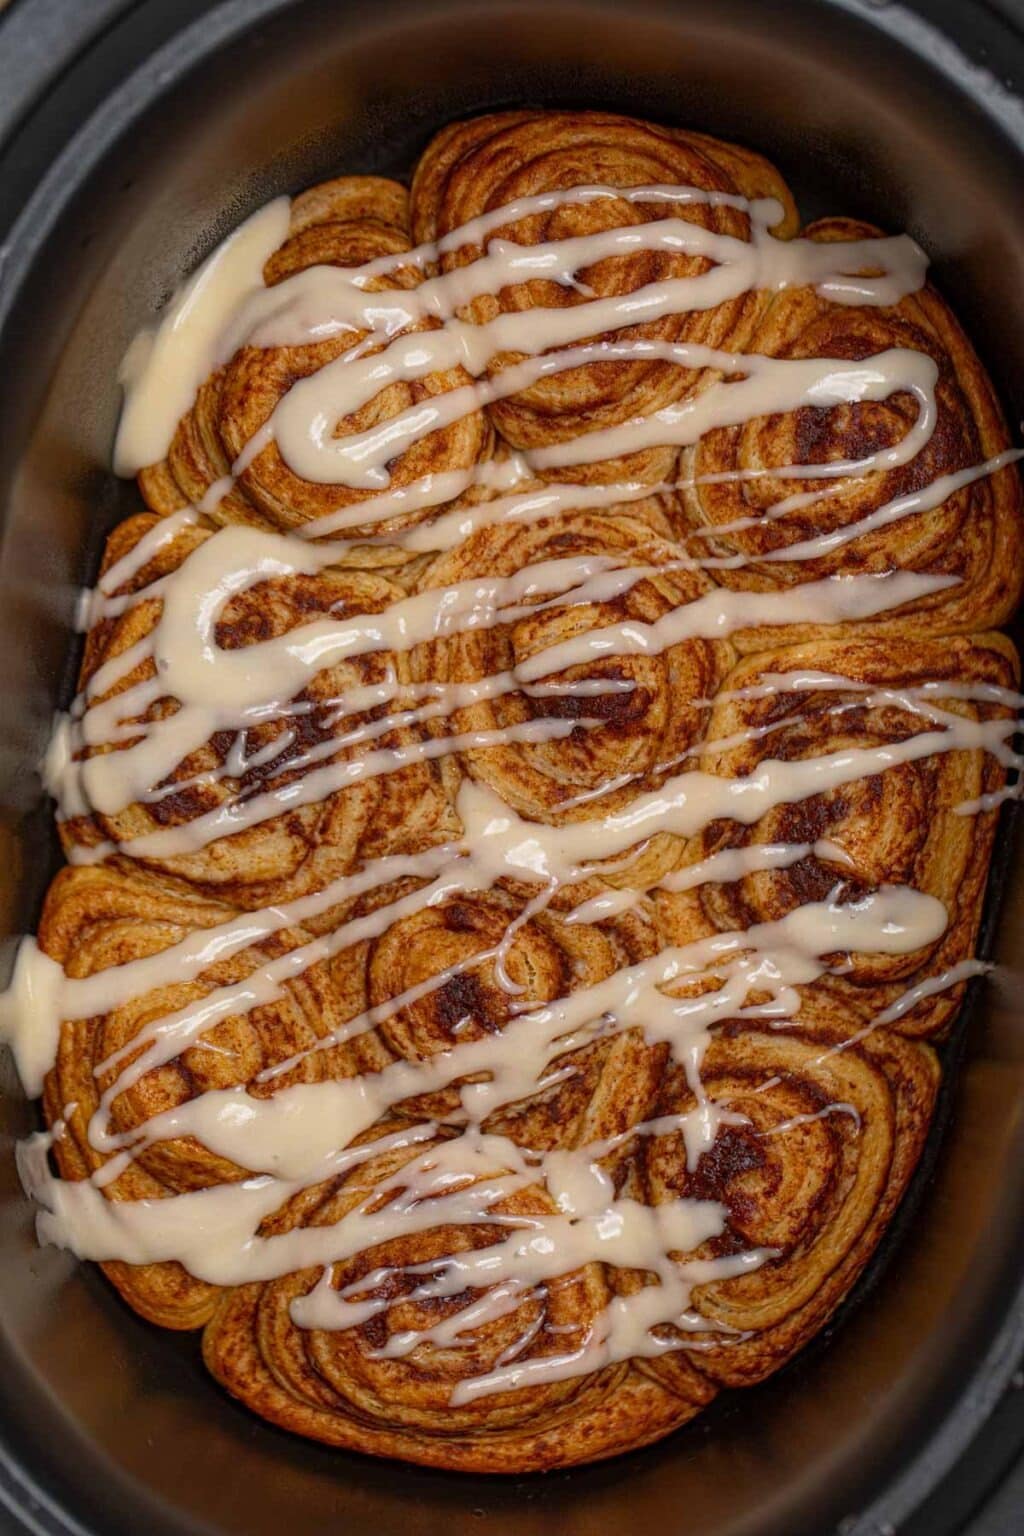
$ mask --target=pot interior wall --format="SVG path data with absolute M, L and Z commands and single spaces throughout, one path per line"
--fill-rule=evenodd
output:
M 1024 218 L 1018 150 L 934 69 L 844 10 L 820 4 L 767 7 L 753 0 L 667 5 L 541 4 L 311 3 L 227 5 L 238 39 L 172 47 L 158 92 L 108 126 L 109 148 L 84 178 L 73 161 L 53 185 L 61 210 L 11 316 L 0 371 L 10 388 L 0 460 L 7 509 L 0 579 L 0 646 L 6 662 L 0 747 L 8 790 L 1 839 L 4 917 L 11 932 L 32 926 L 55 852 L 32 770 L 66 680 L 74 591 L 91 576 L 102 534 L 139 501 L 106 470 L 117 407 L 116 367 L 129 337 L 194 262 L 231 226 L 267 197 L 345 170 L 403 173 L 437 126 L 459 114 L 522 102 L 613 107 L 746 140 L 778 160 L 809 213 L 848 212 L 917 234 L 1012 408 L 1024 397 Z M 3 1243 L 0 1408 L 29 1467 L 105 1533 L 322 1531 L 336 1517 L 352 1531 L 442 1533 L 471 1515 L 493 1536 L 521 1528 L 570 1536 L 683 1527 L 711 1536 L 819 1536 L 873 1499 L 890 1471 L 922 1444 L 963 1382 L 1021 1270 L 1009 1241 L 1024 1182 L 1024 1064 L 1017 1046 L 1024 892 L 1011 890 L 1003 920 L 1002 975 L 980 1002 L 935 1179 L 906 1229 L 884 1284 L 869 1294 L 832 1339 L 765 1387 L 729 1399 L 664 1445 L 599 1468 L 513 1483 L 455 1479 L 324 1451 L 272 1431 L 232 1405 L 204 1376 L 195 1339 L 155 1331 L 128 1313 L 96 1274 L 51 1251 L 36 1252 L 9 1155 L 1 1159 Z M 2 1107 L 5 1133 L 21 1135 L 34 1119 L 11 1085 Z

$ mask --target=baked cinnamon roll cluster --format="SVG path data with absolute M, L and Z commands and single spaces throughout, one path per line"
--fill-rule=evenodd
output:
M 663 1437 L 726 1388 L 761 1381 L 831 1318 L 876 1248 L 917 1164 L 936 1098 L 940 1047 L 970 978 L 998 808 L 1015 767 L 1017 656 L 1004 635 L 1023 573 L 1020 483 L 1001 413 L 981 364 L 909 242 L 839 218 L 801 228 L 794 200 L 777 170 L 746 148 L 609 114 L 520 111 L 450 125 L 428 145 L 407 188 L 377 177 L 343 177 L 295 197 L 255 290 L 236 294 L 192 406 L 138 480 L 149 510 L 114 530 L 92 603 L 79 694 L 52 759 L 68 866 L 54 881 L 27 967 L 49 978 L 54 1050 L 44 1063 L 47 1133 L 22 1155 L 44 1237 L 98 1260 L 131 1307 L 162 1327 L 202 1330 L 205 1364 L 229 1392 L 273 1423 L 331 1444 L 457 1470 L 524 1472 L 595 1460 Z

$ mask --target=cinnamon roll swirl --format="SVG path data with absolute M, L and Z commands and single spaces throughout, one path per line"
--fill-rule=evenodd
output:
M 156 1027 L 169 1014 L 183 1015 L 218 988 L 251 974 L 257 966 L 298 946 L 302 935 L 286 930 L 205 968 L 194 980 L 144 989 L 103 1013 L 64 1020 L 53 1067 L 46 1077 L 43 1100 L 48 1119 L 61 1128 L 52 1151 L 64 1179 L 97 1181 L 105 1201 L 116 1202 L 154 1201 L 243 1179 L 262 1168 L 247 1169 L 216 1153 L 191 1134 L 174 1134 L 173 1121 L 184 1105 L 242 1086 L 257 1096 L 264 1093 L 260 1073 L 298 1055 L 301 1064 L 279 1082 L 310 1081 L 317 1072 L 344 1070 L 337 1051 L 328 1056 L 309 1050 L 332 1024 L 329 982 L 315 966 L 294 980 L 273 1004 L 218 1019 L 168 1055 Z M 63 870 L 50 889 L 40 926 L 45 950 L 73 981 L 100 980 L 112 969 L 148 960 L 230 920 L 236 914 L 221 904 L 174 892 L 143 874 L 102 867 Z M 103 1267 L 125 1300 L 144 1317 L 165 1327 L 193 1330 L 210 1317 L 219 1289 L 194 1277 L 183 1264 L 109 1262 Z M 171 1122 L 165 1136 L 147 1139 L 160 1122 Z
M 243 466 L 241 460 L 290 389 L 348 352 L 371 355 L 383 345 L 368 334 L 345 327 L 337 337 L 291 345 L 248 345 L 237 348 L 201 387 L 194 406 L 178 427 L 166 461 L 141 471 L 138 482 L 148 505 L 161 515 L 210 498 L 211 488 L 233 476 L 231 487 L 221 497 L 214 493 L 208 515 L 217 523 L 252 522 L 285 530 L 299 529 L 370 499 L 374 493 L 354 487 L 311 482 L 292 470 L 273 437 Z M 358 268 L 382 258 L 396 258 L 384 273 L 365 279 L 366 291 L 416 287 L 423 275 L 417 266 L 403 266 L 399 259 L 409 249 L 407 192 L 401 184 L 377 177 L 345 177 L 316 186 L 293 200 L 288 238 L 265 265 L 264 280 L 272 288 L 314 267 Z M 467 476 L 493 449 L 492 431 L 482 412 L 468 412 L 411 444 L 390 467 L 391 486 L 395 490 L 429 476 L 464 472 Z M 472 381 L 464 368 L 440 370 L 416 381 L 391 383 L 334 427 L 334 436 L 355 435 L 381 427 L 404 412 Z M 355 513 L 345 523 L 351 536 L 394 533 L 430 512 L 412 512 L 362 524 Z
M 282 702 L 240 733 L 216 731 L 155 783 L 149 793 L 110 813 L 93 806 L 60 822 L 62 840 L 73 858 L 77 849 L 105 850 L 239 906 L 256 908 L 318 890 L 368 857 L 420 850 L 449 838 L 459 829 L 451 798 L 458 771 L 451 760 L 419 761 L 294 805 L 294 791 L 306 777 L 358 759 L 370 749 L 400 753 L 423 734 L 402 714 L 398 659 L 377 650 L 312 673 L 300 695 Z M 161 663 L 152 643 L 163 609 L 162 585 L 212 536 L 209 527 L 197 523 L 177 531 L 134 576 L 111 592 L 87 638 L 81 681 L 85 706 L 76 758 L 86 781 L 94 758 L 137 745 L 179 703 L 159 687 Z M 267 578 L 234 595 L 218 618 L 215 643 L 228 652 L 257 646 L 320 617 L 380 613 L 404 593 L 381 573 L 329 567 L 315 573 Z M 109 570 L 152 531 L 154 519 L 140 516 L 121 525 L 112 538 L 104 565 Z M 119 739 L 92 742 L 89 729 L 92 711 L 109 711 L 121 696 L 130 701 L 117 715 Z M 377 688 L 384 702 L 350 711 L 345 700 Z M 142 652 L 109 688 L 101 686 L 105 672 Z M 245 826 L 246 806 L 264 807 L 258 819 Z M 115 611 L 135 590 L 141 597 L 122 612 Z M 147 706 L 133 711 L 141 689 Z
M 325 1281 L 315 1272 L 300 1273 L 267 1285 L 242 1287 L 225 1297 L 204 1333 L 204 1358 L 213 1375 L 234 1395 L 275 1423 L 327 1443 L 456 1470 L 521 1472 L 592 1460 L 655 1438 L 689 1418 L 714 1395 L 714 1388 L 694 1373 L 685 1393 L 675 1382 L 670 1390 L 622 1365 L 568 1381 L 543 1382 L 544 1361 L 585 1345 L 587 1331 L 608 1301 L 606 1281 L 597 1264 L 566 1274 L 538 1293 L 495 1302 L 494 1288 L 472 1287 L 469 1292 L 420 1296 L 419 1274 L 437 1274 L 468 1251 L 488 1248 L 504 1231 L 485 1216 L 475 1224 L 421 1230 L 374 1247 L 331 1269 L 329 1288 L 352 1298 L 367 1320 L 342 1332 L 296 1327 L 293 1308 Z M 282 1218 L 335 1224 L 353 1206 L 372 1209 L 381 1182 L 402 1190 L 401 1171 L 407 1152 L 376 1157 L 336 1191 L 327 1190 L 297 1213 Z M 511 1355 L 520 1363 L 526 1384 L 452 1405 L 459 1386 L 503 1364 Z M 494 1218 L 550 1213 L 553 1203 L 537 1185 L 492 1204 Z M 475 1306 L 482 1320 L 452 1329 Z M 409 1349 L 409 1336 L 428 1335 Z
M 654 954 L 663 939 L 650 904 L 597 924 L 574 922 L 502 888 L 437 902 L 391 922 L 379 937 L 340 952 L 327 969 L 346 1014 L 376 1025 L 350 1042 L 360 1072 L 379 1073 L 395 1062 L 458 1061 L 457 1047 L 494 1038 L 520 1014 L 585 990 Z M 586 1144 L 622 1134 L 649 1111 L 663 1065 L 664 1049 L 647 1047 L 641 1031 L 629 1031 L 611 1041 L 597 1041 L 554 1053 L 549 1082 L 540 1075 L 522 1084 L 524 1092 L 485 1116 L 482 1129 L 536 1150 Z M 480 1074 L 458 1075 L 457 1066 L 443 1087 L 399 1101 L 402 1114 L 459 1126 L 467 1123 L 460 1088 Z
M 1019 669 L 1015 651 L 1004 635 L 993 633 L 936 641 L 905 637 L 809 643 L 747 657 L 728 675 L 712 713 L 705 766 L 713 773 L 746 780 L 769 762 L 822 761 L 831 755 L 934 738 L 937 750 L 775 809 L 751 824 L 714 820 L 688 847 L 684 862 L 695 866 L 729 851 L 791 847 L 800 857 L 783 867 L 761 866 L 728 883 L 710 881 L 678 893 L 659 893 L 662 921 L 687 941 L 706 931 L 732 932 L 783 916 L 818 898 L 853 904 L 883 885 L 904 885 L 936 897 L 948 916 L 943 933 L 925 948 L 896 955 L 851 953 L 808 986 L 798 1017 L 816 1030 L 825 1020 L 834 1032 L 860 1033 L 902 999 L 911 1002 L 889 1025 L 907 1035 L 936 1036 L 948 1026 L 962 999 L 966 980 L 914 1000 L 914 988 L 930 978 L 950 976 L 973 955 L 997 817 L 984 801 L 1004 783 L 1005 766 L 985 749 L 944 750 L 941 736 L 959 720 L 981 721 L 1010 716 L 997 694 L 1016 685 Z M 734 743 L 716 751 L 714 741 Z
M 783 237 L 795 232 L 797 221 L 792 198 L 779 173 L 757 154 L 698 134 L 671 131 L 615 114 L 587 112 L 509 112 L 481 117 L 444 129 L 427 148 L 415 171 L 411 196 L 412 229 L 417 241 L 435 241 L 489 211 L 562 189 L 591 186 L 627 189 L 669 183 L 708 195 L 708 200 L 682 204 L 604 197 L 532 213 L 489 231 L 482 243 L 470 241 L 442 254 L 442 268 L 451 271 L 478 259 L 496 240 L 534 247 L 675 217 L 742 240 L 750 234 L 746 214 L 728 204 L 728 194 L 779 199 L 782 214 L 774 232 Z M 633 360 L 599 360 L 568 368 L 492 404 L 487 413 L 504 440 L 519 449 L 531 450 L 565 442 L 672 404 L 701 386 L 706 370 L 638 356 Z M 674 250 L 642 250 L 623 256 L 613 255 L 575 270 L 572 285 L 533 279 L 475 299 L 465 311 L 475 323 L 553 306 L 576 306 L 599 297 L 627 295 L 662 280 L 692 276 L 708 268 L 705 260 Z M 745 346 L 760 307 L 758 295 L 747 294 L 712 309 L 638 324 L 585 338 L 587 344 L 691 342 L 739 352 Z M 652 484 L 671 478 L 676 455 L 671 448 L 650 448 L 551 473 L 551 477 L 591 482 L 636 479 Z M 489 365 L 493 374 L 522 360 L 521 353 L 500 352 Z
M 624 809 L 643 792 L 657 786 L 701 749 L 712 700 L 735 655 L 728 642 L 701 638 L 686 640 L 655 655 L 621 654 L 600 633 L 634 623 L 648 624 L 711 591 L 711 582 L 673 549 L 660 498 L 592 513 L 579 512 L 518 527 L 514 524 L 487 527 L 425 567 L 420 587 L 427 592 L 473 578 L 502 578 L 527 567 L 538 567 L 537 589 L 506 622 L 421 646 L 411 658 L 414 675 L 462 685 L 507 674 L 516 679 L 532 661 L 531 682 L 462 709 L 439 728 L 463 732 L 500 730 L 527 720 L 579 721 L 570 735 L 548 742 L 470 748 L 459 755 L 464 770 L 527 818 L 557 825 L 600 818 Z M 647 844 L 630 863 L 629 881 L 653 883 L 657 869 L 670 867 L 678 855 L 678 839 L 660 835 Z M 544 588 L 542 572 L 568 560 L 578 561 L 581 579 L 576 590 L 554 597 Z M 614 885 L 620 875 L 613 866 L 602 873 Z M 622 570 L 621 591 L 615 591 L 615 577 Z M 550 668 L 542 665 L 546 652 L 553 658 Z
M 689 549 L 722 556 L 715 580 L 742 591 L 784 591 L 827 575 L 910 570 L 946 578 L 942 586 L 882 616 L 839 626 L 840 635 L 864 628 L 889 635 L 972 632 L 1006 622 L 1020 600 L 1022 511 L 1019 475 L 1011 465 L 979 478 L 972 472 L 1010 448 L 1010 438 L 990 382 L 969 340 L 940 296 L 930 285 L 884 308 L 833 303 L 805 285 L 774 295 L 749 338 L 747 351 L 772 358 L 799 359 L 823 355 L 857 362 L 902 346 L 933 360 L 936 373 L 931 436 L 908 460 L 860 474 L 857 465 L 905 445 L 923 407 L 911 392 L 898 391 L 885 399 L 758 416 L 742 425 L 714 429 L 681 453 L 678 531 Z M 805 238 L 825 244 L 874 236 L 880 232 L 850 219 L 824 219 L 806 228 Z M 779 642 L 779 631 L 754 626 L 734 637 L 740 650 L 762 650 Z M 794 641 L 835 635 L 835 626 L 793 623 L 783 637 Z
M 703 1259 L 762 1248 L 769 1256 L 757 1271 L 696 1286 L 690 1301 L 701 1326 L 682 1340 L 686 1359 L 719 1385 L 744 1386 L 773 1372 L 816 1333 L 860 1274 L 906 1187 L 923 1145 L 938 1083 L 938 1065 L 930 1048 L 880 1032 L 852 1042 L 826 1032 L 775 1031 L 737 1024 L 716 1034 L 702 1063 L 703 1090 L 729 1116 L 710 1150 L 690 1160 L 678 1133 L 649 1139 L 644 1148 L 643 1179 L 652 1202 L 689 1195 L 722 1201 L 728 1212 L 725 1230 L 698 1252 Z M 666 1075 L 658 1108 L 663 1113 L 684 1112 L 696 1104 L 685 1074 L 676 1067 Z M 672 1383 L 679 1363 L 675 1351 L 644 1364 L 646 1369 Z

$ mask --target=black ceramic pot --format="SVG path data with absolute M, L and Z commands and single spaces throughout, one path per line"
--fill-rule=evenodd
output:
M 1024 36 L 1017 6 L 958 0 L 906 6 L 860 0 L 288 0 L 16 0 L 0 25 L 0 649 L 0 909 L 9 932 L 32 927 L 56 851 L 34 769 L 74 660 L 70 621 L 77 587 L 90 578 L 103 533 L 137 501 L 107 470 L 118 401 L 115 372 L 128 338 L 200 256 L 259 202 L 347 168 L 402 175 L 436 128 L 454 116 L 526 102 L 615 108 L 748 141 L 779 162 L 808 214 L 842 211 L 913 233 L 933 255 L 935 277 L 974 337 L 1016 423 L 1024 410 Z M 964 1059 L 947 1089 L 928 1165 L 878 1259 L 834 1328 L 774 1381 L 730 1397 L 662 1445 L 598 1467 L 511 1482 L 461 1478 L 348 1456 L 278 1434 L 229 1401 L 203 1373 L 195 1339 L 159 1332 L 127 1312 L 95 1271 L 33 1245 L 30 1213 L 15 1180 L 10 1141 L 34 1123 L 5 1062 L 0 1184 L 0 1490 L 14 1529 L 127 1536 L 398 1536 L 696 1533 L 702 1536 L 948 1535 L 964 1520 L 1024 1436 L 1010 1387 L 1024 1347 L 1024 880 L 1007 820 L 987 926 L 1000 967 L 974 998 L 950 1054 Z

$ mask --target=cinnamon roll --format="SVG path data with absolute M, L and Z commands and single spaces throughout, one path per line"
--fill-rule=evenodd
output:
M 905 638 L 820 641 L 746 657 L 726 678 L 709 723 L 705 768 L 730 779 L 747 780 L 770 762 L 817 761 L 850 752 L 934 738 L 939 751 L 900 762 L 794 803 L 784 803 L 748 826 L 734 821 L 714 820 L 689 845 L 683 863 L 695 868 L 723 854 L 752 851 L 751 870 L 737 879 L 658 893 L 663 923 L 686 941 L 709 931 L 735 932 L 798 910 L 806 902 L 824 899 L 853 904 L 882 885 L 908 886 L 939 899 L 948 917 L 942 935 L 924 948 L 898 954 L 848 954 L 806 988 L 798 1017 L 811 1027 L 858 1034 L 881 1019 L 903 1034 L 935 1037 L 949 1025 L 962 999 L 967 979 L 956 981 L 957 969 L 973 955 L 998 814 L 984 803 L 1004 783 L 1005 767 L 985 749 L 944 750 L 940 737 L 958 720 L 983 721 L 1009 717 L 1008 706 L 997 697 L 1018 682 L 1018 657 L 1005 635 L 993 633 L 937 641 Z M 780 867 L 755 866 L 759 850 L 791 848 L 800 857 Z M 933 993 L 921 983 L 946 976 L 952 984 Z M 689 886 L 685 868 L 665 883 Z M 891 1022 L 886 1014 L 905 1001 Z
M 421 734 L 404 720 L 396 657 L 378 650 L 312 673 L 299 696 L 282 701 L 241 732 L 216 731 L 171 767 L 145 794 L 111 813 L 93 807 L 60 822 L 65 849 L 105 849 L 239 906 L 257 908 L 319 889 L 367 858 L 421 849 L 449 838 L 458 828 L 451 797 L 458 770 L 450 760 L 423 760 L 295 804 L 295 792 L 308 777 L 335 770 L 344 786 L 344 762 L 356 763 L 368 750 L 400 752 Z M 110 594 L 87 638 L 81 681 L 84 709 L 76 760 L 86 781 L 95 758 L 135 746 L 179 705 L 160 688 L 161 658 L 152 650 L 163 607 L 162 585 L 212 536 L 209 527 L 196 524 L 176 532 L 136 574 Z M 384 574 L 330 567 L 316 573 L 264 579 L 236 594 L 218 616 L 216 645 L 236 652 L 283 635 L 317 617 L 379 613 L 404 594 Z M 112 538 L 105 565 L 131 558 L 132 549 L 153 530 L 153 519 L 140 516 L 121 525 Z M 119 740 L 92 742 L 89 729 L 93 711 L 109 711 L 123 695 L 130 703 L 116 715 Z M 109 687 L 102 686 L 105 673 L 142 653 Z M 372 695 L 364 708 L 349 711 L 345 702 L 354 695 Z M 135 590 L 141 598 L 121 612 L 115 610 Z M 141 690 L 146 703 L 141 713 L 133 709 Z M 246 806 L 260 814 L 246 826 Z
M 411 196 L 412 229 L 417 241 L 435 241 L 489 211 L 562 189 L 593 186 L 627 189 L 667 183 L 709 195 L 707 201 L 678 204 L 607 196 L 526 215 L 442 254 L 442 268 L 451 271 L 479 259 L 493 241 L 504 240 L 527 246 L 566 241 L 673 217 L 743 240 L 750 234 L 746 214 L 728 204 L 728 194 L 778 199 L 782 211 L 774 232 L 783 237 L 795 232 L 797 221 L 791 194 L 777 171 L 757 154 L 701 135 L 666 130 L 620 115 L 590 112 L 509 112 L 480 117 L 445 129 L 428 146 L 415 171 Z M 639 357 L 635 360 L 596 360 L 555 374 L 488 406 L 489 417 L 506 442 L 525 450 L 547 447 L 670 405 L 701 386 L 705 370 Z M 628 294 L 667 279 L 692 276 L 708 266 L 703 259 L 667 249 L 610 256 L 574 270 L 572 284 L 531 279 L 474 300 L 465 312 L 478 325 L 498 316 Z M 584 338 L 587 343 L 688 342 L 741 351 L 757 318 L 759 296 L 748 294 L 703 312 L 679 314 Z M 670 479 L 676 457 L 672 449 L 654 448 L 617 455 L 550 475 L 585 482 L 639 479 L 651 484 Z M 520 353 L 502 350 L 490 365 L 493 373 L 522 360 Z
M 419 648 L 412 657 L 414 675 L 462 685 L 507 674 L 515 678 L 532 662 L 531 682 L 462 709 L 438 729 L 463 732 L 500 730 L 526 720 L 580 722 L 569 735 L 547 742 L 470 748 L 459 755 L 464 770 L 527 818 L 557 825 L 600 818 L 627 807 L 639 794 L 658 785 L 700 750 L 713 697 L 735 656 L 729 643 L 700 637 L 670 646 L 657 655 L 625 655 L 599 637 L 616 626 L 648 624 L 711 591 L 711 582 L 674 550 L 659 498 L 591 513 L 579 512 L 522 526 L 500 524 L 481 530 L 425 568 L 420 587 L 427 592 L 473 578 L 500 578 L 536 566 L 538 587 L 505 623 L 461 633 Z M 669 868 L 678 856 L 678 840 L 663 835 L 647 842 L 630 864 L 629 880 L 653 882 L 657 868 Z M 543 573 L 569 561 L 579 561 L 580 583 L 565 596 L 545 590 Z M 622 873 L 613 866 L 602 873 L 612 885 Z M 621 591 L 614 590 L 617 570 L 626 572 Z
M 48 1119 L 61 1129 L 53 1144 L 54 1157 L 64 1179 L 98 1181 L 103 1199 L 114 1203 L 159 1200 L 184 1191 L 212 1188 L 263 1170 L 242 1168 L 187 1133 L 146 1140 L 155 1123 L 172 1121 L 182 1106 L 245 1084 L 250 1093 L 261 1094 L 260 1073 L 298 1054 L 302 1061 L 287 1080 L 309 1080 L 328 1060 L 308 1049 L 331 1025 L 330 995 L 324 975 L 314 967 L 295 979 L 276 1002 L 245 1013 L 223 1016 L 168 1055 L 156 1027 L 169 1014 L 183 1015 L 219 987 L 238 981 L 268 959 L 297 947 L 302 935 L 286 930 L 204 969 L 197 979 L 144 989 L 103 1013 L 64 1021 L 54 1064 L 46 1079 L 43 1100 Z M 103 977 L 108 970 L 148 959 L 181 944 L 198 931 L 217 928 L 237 914 L 217 903 L 178 893 L 144 875 L 102 867 L 63 870 L 51 887 L 39 928 L 44 948 L 74 982 Z M 103 1267 L 126 1301 L 149 1320 L 176 1329 L 200 1328 L 211 1315 L 219 1288 L 200 1281 L 179 1262 L 107 1263 Z M 336 1051 L 329 1064 L 341 1072 Z
M 763 1249 L 767 1261 L 755 1271 L 697 1286 L 690 1301 L 701 1327 L 681 1340 L 683 1358 L 720 1385 L 739 1386 L 758 1381 L 779 1367 L 819 1329 L 860 1274 L 905 1189 L 924 1143 L 938 1082 L 938 1065 L 930 1048 L 880 1033 L 852 1042 L 826 1032 L 775 1031 L 737 1024 L 715 1035 L 702 1064 L 703 1091 L 729 1116 L 710 1150 L 690 1161 L 678 1133 L 650 1139 L 644 1149 L 643 1178 L 652 1201 L 689 1196 L 722 1201 L 728 1212 L 725 1230 L 697 1253 L 700 1259 Z M 666 1075 L 658 1110 L 677 1113 L 695 1105 L 692 1090 L 678 1067 Z M 672 1383 L 679 1365 L 675 1350 L 645 1364 L 645 1369 Z
M 651 905 L 596 924 L 574 922 L 502 889 L 437 902 L 396 919 L 375 939 L 343 951 L 329 964 L 328 973 L 347 1014 L 376 1025 L 353 1039 L 350 1046 L 361 1072 L 380 1073 L 395 1061 L 459 1060 L 456 1048 L 496 1036 L 520 1014 L 592 987 L 656 952 L 662 937 Z M 525 1093 L 484 1116 L 483 1132 L 506 1136 L 523 1147 L 549 1149 L 616 1137 L 645 1117 L 655 1094 L 665 1051 L 647 1046 L 640 1031 L 630 1031 L 611 1041 L 600 1040 L 554 1054 L 550 1079 L 525 1082 Z M 457 1066 L 443 1087 L 399 1101 L 402 1114 L 457 1125 L 467 1122 L 460 1089 L 480 1074 L 458 1075 Z
M 1006 622 L 1020 600 L 1022 507 L 1019 476 L 1011 464 L 979 478 L 972 471 L 1010 448 L 1009 435 L 990 382 L 970 342 L 939 294 L 930 285 L 886 307 L 835 304 L 807 286 L 784 290 L 771 300 L 749 339 L 746 350 L 775 359 L 801 359 L 824 355 L 855 362 L 875 358 L 894 347 L 907 348 L 935 363 L 934 420 L 927 442 L 905 461 L 860 474 L 857 467 L 870 455 L 891 453 L 906 443 L 923 407 L 910 391 L 898 391 L 885 399 L 757 416 L 743 424 L 714 429 L 681 453 L 678 530 L 688 549 L 722 556 L 715 580 L 743 591 L 783 591 L 828 575 L 912 570 L 945 578 L 937 589 L 870 620 L 842 624 L 840 635 L 865 627 L 885 635 L 973 632 Z M 831 637 L 836 627 L 793 623 L 784 634 L 755 625 L 734 637 L 739 649 L 759 651 L 779 641 Z M 880 231 L 848 219 L 827 219 L 808 226 L 804 238 L 825 244 L 877 236 Z
M 485 1218 L 471 1225 L 421 1230 L 376 1246 L 331 1269 L 330 1290 L 351 1297 L 367 1320 L 342 1332 L 296 1327 L 292 1311 L 325 1281 L 315 1272 L 299 1273 L 264 1286 L 243 1286 L 225 1297 L 204 1333 L 204 1358 L 211 1372 L 230 1392 L 280 1426 L 331 1444 L 460 1471 L 536 1471 L 602 1457 L 656 1437 L 688 1419 L 715 1393 L 695 1372 L 685 1391 L 668 1389 L 622 1365 L 569 1381 L 542 1383 L 545 1360 L 584 1345 L 588 1329 L 609 1300 L 606 1282 L 598 1264 L 564 1275 L 543 1292 L 488 1306 L 494 1288 L 474 1287 L 453 1297 L 420 1295 L 414 1270 L 443 1275 L 438 1262 L 458 1263 L 460 1255 L 490 1246 L 504 1231 Z M 385 1177 L 400 1188 L 405 1151 L 365 1163 L 350 1183 L 305 1206 L 299 1219 L 312 1223 L 335 1223 L 355 1205 L 373 1210 L 375 1190 Z M 521 1363 L 526 1384 L 452 1405 L 453 1391 L 504 1362 L 511 1354 Z M 494 1217 L 551 1212 L 550 1198 L 536 1186 L 493 1204 Z M 449 1326 L 476 1305 L 482 1321 L 456 1329 Z M 409 1349 L 409 1337 L 426 1330 L 429 1336 Z M 542 1379 L 530 1385 L 531 1369 Z
M 370 355 L 382 346 L 367 333 L 345 327 L 338 337 L 288 345 L 257 344 L 238 347 L 201 387 L 194 406 L 179 425 L 165 462 L 142 470 L 138 482 L 149 507 L 162 514 L 205 501 L 213 487 L 237 470 L 232 487 L 209 508 L 214 522 L 254 522 L 285 530 L 302 528 L 371 499 L 373 491 L 309 481 L 291 469 L 273 437 L 242 467 L 240 460 L 290 389 L 350 351 Z M 288 238 L 265 265 L 264 280 L 272 288 L 314 267 L 358 268 L 383 258 L 396 258 L 381 275 L 365 278 L 366 291 L 415 288 L 423 274 L 418 267 L 401 265 L 400 257 L 409 250 L 407 192 L 400 184 L 380 177 L 345 177 L 316 186 L 293 200 Z M 469 482 L 473 468 L 492 451 L 492 432 L 483 412 L 468 412 L 410 445 L 390 467 L 393 490 L 432 475 L 465 473 Z M 365 433 L 444 393 L 471 383 L 463 368 L 444 369 L 413 382 L 389 384 L 334 428 L 335 435 Z M 417 512 L 361 523 L 356 513 L 343 520 L 351 537 L 392 533 L 428 514 Z

